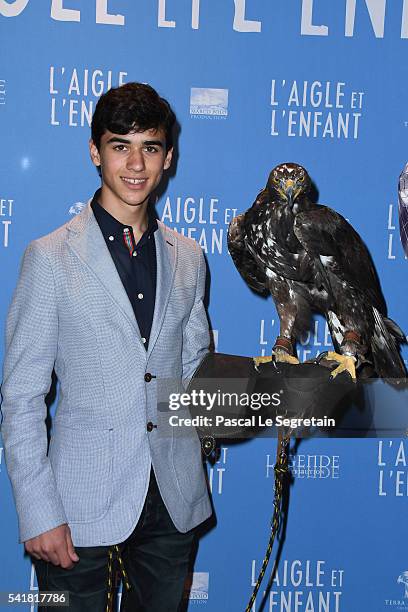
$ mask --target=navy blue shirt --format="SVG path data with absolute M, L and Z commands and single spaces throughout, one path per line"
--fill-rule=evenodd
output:
M 91 206 L 117 270 L 130 301 L 137 321 L 144 346 L 147 350 L 151 329 L 155 300 L 157 272 L 156 252 L 154 234 L 158 227 L 157 221 L 152 211 L 148 208 L 148 227 L 137 244 L 135 241 L 132 227 L 121 223 L 103 208 L 98 202 L 99 190 L 94 195 Z

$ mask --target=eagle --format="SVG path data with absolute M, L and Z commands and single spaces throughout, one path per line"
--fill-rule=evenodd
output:
M 378 376 L 386 378 L 403 378 L 407 374 L 397 345 L 405 340 L 405 336 L 397 324 L 386 316 L 386 307 L 375 269 L 368 251 L 359 235 L 345 218 L 333 209 L 313 202 L 310 197 L 312 185 L 308 172 L 302 166 L 295 163 L 282 163 L 271 171 L 266 185 L 249 209 L 232 220 L 228 230 L 228 250 L 238 271 L 251 289 L 259 294 L 272 294 L 280 322 L 280 332 L 273 348 L 274 359 L 291 363 L 298 363 L 294 348 L 297 339 L 309 329 L 312 312 L 321 313 L 327 321 L 335 350 L 328 353 L 327 358 L 339 364 L 332 372 L 333 377 L 346 370 L 356 379 L 356 370 L 363 362 L 370 362 Z M 257 357 L 256 365 L 271 358 Z
M 399 206 L 399 215 L 400 235 L 402 244 L 406 254 L 408 257 L 408 162 L 404 168 L 399 178 L 398 192 Z

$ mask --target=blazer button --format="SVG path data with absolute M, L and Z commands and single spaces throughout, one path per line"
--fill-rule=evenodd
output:
M 149 421 L 146 426 L 148 432 L 151 432 L 155 426 L 154 425 L 151 421 Z
M 151 381 L 153 377 L 151 373 L 147 372 L 149 373 L 145 373 L 144 378 L 145 382 L 149 382 Z

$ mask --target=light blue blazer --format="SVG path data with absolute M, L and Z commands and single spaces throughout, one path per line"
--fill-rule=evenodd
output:
M 157 255 L 157 290 L 149 347 L 145 349 L 131 305 L 89 203 L 82 212 L 56 231 L 30 243 L 24 255 L 19 278 L 7 319 L 3 384 L 2 431 L 8 472 L 11 480 L 19 519 L 20 540 L 25 541 L 67 521 L 75 546 L 96 546 L 122 542 L 131 534 L 140 516 L 147 491 L 150 469 L 153 464 L 162 498 L 178 531 L 188 531 L 210 516 L 211 511 L 197 433 L 178 435 L 165 416 L 157 413 L 157 386 L 160 379 L 189 379 L 208 350 L 209 332 L 204 306 L 205 264 L 201 248 L 194 242 L 165 227 L 161 222 L 154 235 Z M 53 367 L 61 384 L 48 455 L 44 399 L 49 391 Z M 158 426 L 149 431 L 146 426 L 149 421 Z

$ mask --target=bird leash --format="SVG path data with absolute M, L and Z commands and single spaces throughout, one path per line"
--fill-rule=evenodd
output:
M 114 556 L 116 555 L 117 560 L 122 578 L 122 583 L 128 592 L 131 588 L 126 571 L 124 565 L 119 546 L 118 545 L 114 545 L 109 548 L 108 553 L 108 567 L 107 590 L 107 601 L 106 608 L 105 612 L 113 612 L 113 603 L 114 599 L 115 583 L 113 575 L 114 571 Z
M 331 370 L 330 366 L 324 366 L 320 371 L 319 377 L 311 376 L 312 370 L 304 371 L 305 380 L 309 384 L 293 385 L 293 378 L 286 379 L 286 388 L 292 397 L 292 403 L 289 398 L 289 406 L 302 400 L 302 410 L 297 416 L 302 416 L 314 413 L 316 409 L 316 392 L 318 391 L 319 404 L 324 403 L 327 410 L 330 405 L 332 410 L 345 395 L 354 386 L 354 382 L 347 375 L 345 380 L 343 374 L 336 379 L 330 380 Z M 282 505 L 285 482 L 289 469 L 289 446 L 291 436 L 294 430 L 290 428 L 278 428 L 278 435 L 276 462 L 274 468 L 274 488 L 273 513 L 271 521 L 271 532 L 263 562 L 250 599 L 244 612 L 251 612 L 267 568 L 275 539 L 279 532 L 283 515 Z M 321 361 L 327 356 L 323 354 L 308 365 L 308 369 L 317 366 L 322 366 Z M 305 395 L 311 392 L 315 397 L 310 398 L 309 402 L 305 407 Z M 320 374 L 325 370 L 329 379 L 322 381 Z M 330 402 L 323 392 L 325 390 L 330 392 Z
M 279 429 L 278 436 L 276 462 L 274 468 L 274 499 L 273 503 L 274 509 L 271 521 L 271 532 L 262 565 L 255 584 L 252 595 L 244 612 L 250 612 L 255 601 L 269 562 L 275 538 L 277 535 L 280 527 L 282 515 L 282 503 L 284 484 L 285 478 L 288 472 L 288 455 L 291 429 L 286 435 Z

